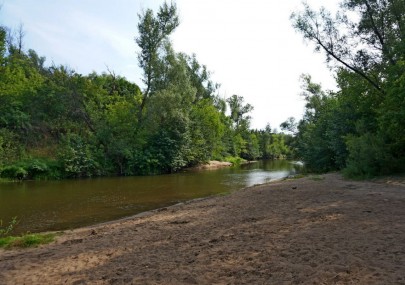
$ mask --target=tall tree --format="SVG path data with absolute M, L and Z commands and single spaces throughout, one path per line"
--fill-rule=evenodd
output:
M 241 96 L 235 95 L 233 95 L 226 100 L 229 105 L 231 114 L 230 113 L 230 118 L 232 119 L 235 130 L 249 129 L 250 121 L 251 117 L 247 114 L 253 110 L 253 106 L 249 104 L 244 104 L 244 98 Z
M 247 114 L 253 110 L 253 106 L 249 104 L 244 104 L 244 97 L 236 95 L 233 95 L 226 100 L 229 106 L 230 112 L 229 120 L 230 118 L 230 131 L 232 139 L 229 143 L 230 153 L 234 156 L 241 156 L 241 154 L 246 152 L 247 143 L 250 138 L 249 130 L 251 117 Z
M 292 15 L 293 25 L 306 39 L 315 44 L 315 50 L 324 52 L 329 63 L 336 73 L 339 91 L 331 93 L 320 93 L 316 84 L 307 84 L 307 111 L 299 126 L 298 143 L 300 153 L 315 170 L 322 171 L 346 168 L 348 175 L 363 176 L 375 175 L 404 170 L 405 152 L 405 137 L 401 128 L 404 124 L 405 95 L 403 91 L 403 75 L 405 71 L 405 0 L 343 0 L 335 17 L 323 8 L 316 12 L 304 3 L 304 11 Z
M 159 53 L 164 43 L 179 24 L 179 19 L 177 13 L 177 8 L 175 4 L 171 3 L 170 5 L 165 2 L 159 9 L 159 10 L 156 16 L 151 9 L 147 9 L 144 13 L 139 15 L 139 20 L 138 29 L 139 35 L 135 40 L 141 50 L 138 56 L 139 65 L 143 70 L 143 81 L 146 87 L 144 91 L 139 113 L 139 117 L 140 119 L 147 100 L 156 90 L 155 86 L 158 72 L 161 67 L 159 64 Z

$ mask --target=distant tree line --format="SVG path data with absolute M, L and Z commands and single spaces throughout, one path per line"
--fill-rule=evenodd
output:
M 313 42 L 316 51 L 322 51 L 325 55 L 330 68 L 334 71 L 339 90 L 333 92 L 322 90 L 321 85 L 314 83 L 309 75 L 303 75 L 303 95 L 306 101 L 306 111 L 303 119 L 296 126 L 287 121 L 283 127 L 296 129 L 295 145 L 299 156 L 303 159 L 310 170 L 321 172 L 344 169 L 345 173 L 352 177 L 368 177 L 405 171 L 405 0 L 346 0 L 341 3 L 340 8 L 335 16 L 323 8 L 316 12 L 305 4 L 302 11 L 291 16 L 295 28 L 309 42 Z
M 32 50 L 23 49 L 23 31 L 14 33 L 4 26 L 0 27 L 0 176 L 15 179 L 56 179 L 70 177 L 88 177 L 106 175 L 143 175 L 175 172 L 183 168 L 197 165 L 213 159 L 235 161 L 242 159 L 252 160 L 260 158 L 283 158 L 292 155 L 292 135 L 274 133 L 269 126 L 264 130 L 251 130 L 249 113 L 254 107 L 244 103 L 243 97 L 234 95 L 224 101 L 217 93 L 218 85 L 213 82 L 205 65 L 199 63 L 195 55 L 191 56 L 174 51 L 169 37 L 179 23 L 175 4 L 164 3 L 156 13 L 148 9 L 139 16 L 137 43 L 141 49 L 138 58 L 143 74 L 144 89 L 111 71 L 100 74 L 81 75 L 65 66 L 45 66 L 45 59 Z

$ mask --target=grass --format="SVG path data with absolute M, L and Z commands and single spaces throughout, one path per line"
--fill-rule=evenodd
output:
M 7 248 L 5 249 L 14 248 L 24 248 L 35 247 L 42 244 L 46 244 L 54 241 L 56 234 L 54 233 L 36 234 L 28 233 L 21 236 L 13 236 L 10 234 L 18 223 L 17 217 L 13 217 L 7 226 L 3 226 L 3 222 L 4 221 L 0 220 L 0 248 Z
M 24 248 L 35 247 L 42 244 L 46 244 L 51 242 L 54 241 L 56 234 L 50 233 L 48 234 L 26 234 L 22 236 L 14 237 L 15 236 L 0 237 L 0 248 L 4 248 L 8 249 L 11 248 Z

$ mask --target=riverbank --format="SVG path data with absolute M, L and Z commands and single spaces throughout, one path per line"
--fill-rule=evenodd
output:
M 234 163 L 226 161 L 210 161 L 207 163 L 199 165 L 194 167 L 187 168 L 184 170 L 192 170 L 190 171 L 197 170 L 215 170 L 219 168 L 230 167 L 236 164 L 237 165 L 246 165 L 251 164 L 259 162 L 255 160 L 249 161 L 239 158 L 237 158 L 233 159 L 239 163 Z
M 231 167 L 233 164 L 231 162 L 219 161 L 209 161 L 208 163 L 199 165 L 194 167 L 187 168 L 186 170 L 214 170 L 220 168 L 227 167 Z
M 403 183 L 363 182 L 346 181 L 338 173 L 319 176 L 285 181 L 245 189 L 226 196 L 220 196 L 181 204 L 110 223 L 69 231 L 60 236 L 55 243 L 28 250 L 0 250 L 0 284 L 209 284 L 405 284 L 405 188 Z

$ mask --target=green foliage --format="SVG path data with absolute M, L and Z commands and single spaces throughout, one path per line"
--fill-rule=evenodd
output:
M 338 154 L 335 145 L 339 139 L 339 135 L 331 131 L 335 127 L 333 119 L 336 114 L 336 106 L 337 102 L 335 94 L 328 94 L 323 91 L 320 85 L 312 82 L 310 76 L 306 75 L 302 77 L 304 90 L 303 95 L 306 101 L 306 111 L 303 118 L 298 125 L 297 146 L 298 156 L 305 161 L 307 170 L 318 172 L 326 172 L 337 168 Z
M 16 135 L 15 133 L 5 128 L 0 128 L 0 170 L 3 165 L 7 165 L 20 158 L 22 151 Z
M 253 110 L 253 106 L 249 104 L 244 105 L 244 98 L 241 96 L 235 95 L 233 95 L 226 100 L 229 105 L 231 114 L 230 115 L 231 121 L 232 119 L 234 129 L 238 132 L 242 132 L 244 130 L 249 128 L 250 119 L 252 119 L 247 114 Z
M 96 176 L 100 174 L 99 165 L 95 159 L 94 149 L 90 143 L 80 136 L 75 134 L 68 134 L 63 138 L 58 155 L 58 158 L 62 165 L 62 169 L 67 177 L 87 177 Z
M 176 52 L 170 42 L 170 36 L 179 24 L 176 5 L 164 3 L 155 14 L 150 8 L 139 16 L 138 34 L 135 40 L 139 47 L 138 61 L 143 73 L 144 90 L 108 69 L 108 73 L 83 75 L 65 66 L 45 66 L 46 59 L 32 50 L 24 51 L 21 38 L 7 38 L 6 28 L 0 27 L 0 177 L 13 180 L 91 177 L 102 175 L 143 175 L 175 172 L 185 167 L 194 166 L 213 159 L 220 160 L 232 156 L 234 162 L 261 158 L 282 158 L 292 154 L 287 135 L 250 130 L 250 113 L 253 107 L 245 103 L 243 97 L 234 95 L 225 100 L 215 93 L 219 85 L 213 82 L 206 66 L 198 62 L 196 55 L 189 55 Z
M 367 133 L 359 137 L 348 136 L 347 140 L 347 144 L 349 151 L 347 166 L 344 171 L 345 175 L 352 178 L 368 178 L 380 175 L 388 174 L 393 172 L 395 167 L 393 163 L 395 159 L 386 150 L 385 143 L 382 137 L 376 134 Z
M 299 155 L 311 170 L 320 172 L 343 169 L 347 176 L 363 178 L 405 171 L 405 139 L 403 128 L 405 121 L 405 63 L 405 34 L 401 27 L 405 26 L 404 9 L 404 1 L 397 0 L 383 1 L 368 1 L 344 0 L 335 18 L 323 8 L 318 13 L 304 3 L 304 11 L 292 15 L 293 25 L 307 40 L 314 43 L 317 51 L 324 51 L 328 62 L 334 68 L 339 89 L 337 92 L 324 92 L 319 85 L 312 83 L 309 76 L 304 77 L 304 95 L 307 102 L 305 116 L 299 123 L 296 141 Z
M 28 174 L 28 172 L 22 167 L 15 165 L 10 165 L 12 166 L 7 166 L 2 168 L 1 171 L 1 177 L 16 180 L 22 180 L 27 178 Z
M 291 148 L 290 146 L 286 144 L 286 141 L 289 136 L 284 134 L 272 134 L 272 142 L 269 147 L 269 150 L 270 158 L 275 159 L 285 159 L 291 156 L 292 152 Z
M 0 65 L 2 66 L 5 60 L 6 46 L 6 41 L 7 33 L 5 27 L 1 26 L 0 27 Z
M 385 149 L 393 159 L 390 164 L 394 172 L 405 172 L 405 134 L 403 130 L 405 123 L 405 59 L 400 61 L 391 75 L 389 83 L 390 87 L 387 92 L 387 95 L 382 103 L 380 108 L 377 111 L 377 120 L 379 133 L 385 138 Z M 397 73 L 401 73 L 401 76 L 396 76 Z
M 13 180 L 17 180 L 36 179 L 34 180 L 58 179 L 62 177 L 61 170 L 59 163 L 56 161 L 48 159 L 26 159 L 7 165 L 0 169 L 0 177 L 7 178 Z
M 185 108 L 182 96 L 175 90 L 165 90 L 158 93 L 152 98 L 150 107 L 148 110 L 146 123 L 149 125 L 150 132 L 148 141 L 151 141 L 146 148 L 146 152 L 150 154 L 152 163 L 155 159 L 159 161 L 160 172 L 173 172 L 188 165 L 191 143 L 190 138 L 189 127 L 190 123 L 188 113 Z
M 55 237 L 55 234 L 50 233 L 52 234 L 28 234 L 18 237 L 9 236 L 5 237 L 0 237 L 0 248 L 24 248 L 35 247 L 39 245 L 46 244 L 54 241 Z
M 208 161 L 212 158 L 216 159 L 221 157 L 221 154 L 224 148 L 221 140 L 224 133 L 225 126 L 221 120 L 221 115 L 212 103 L 210 99 L 204 99 L 197 102 L 192 108 L 190 115 L 190 129 L 191 143 L 193 147 L 191 154 L 192 158 L 190 162 L 191 165 L 195 165 L 199 163 Z
M 213 82 L 210 78 L 210 73 L 205 65 L 202 65 L 198 62 L 195 53 L 191 56 L 183 55 L 185 60 L 187 61 L 188 71 L 192 85 L 196 88 L 195 101 L 196 102 L 203 99 L 213 99 L 215 91 L 219 88 L 219 84 Z
M 241 153 L 241 157 L 245 159 L 250 161 L 258 159 L 261 155 L 259 148 L 258 138 L 254 132 L 252 132 L 248 135 L 247 135 L 245 140 L 246 142 L 245 146 L 242 152 Z
M 234 165 L 239 165 L 245 162 L 246 162 L 246 160 L 242 158 L 238 157 L 228 156 L 224 158 L 224 161 L 232 163 Z
M 141 50 L 138 56 L 139 65 L 142 69 L 144 73 L 144 77 L 143 81 L 146 86 L 140 107 L 139 117 L 141 120 L 142 113 L 148 98 L 158 90 L 159 78 L 162 78 L 162 72 L 165 68 L 159 56 L 159 49 L 161 49 L 166 42 L 170 34 L 176 29 L 179 24 L 179 19 L 177 13 L 177 8 L 175 4 L 168 5 L 166 2 L 160 8 L 156 16 L 151 9 L 147 9 L 142 15 L 138 15 L 139 19 L 138 29 L 139 35 L 135 40 Z
M 251 117 L 247 114 L 252 111 L 253 107 L 249 104 L 244 104 L 244 97 L 236 95 L 233 95 L 226 100 L 228 104 L 230 109 L 230 116 L 226 122 L 229 129 L 227 133 L 228 139 L 225 144 L 228 148 L 228 152 L 231 156 L 240 157 L 247 159 L 254 159 L 259 156 L 258 143 L 255 134 L 251 133 L 249 129 L 250 125 L 250 121 Z

